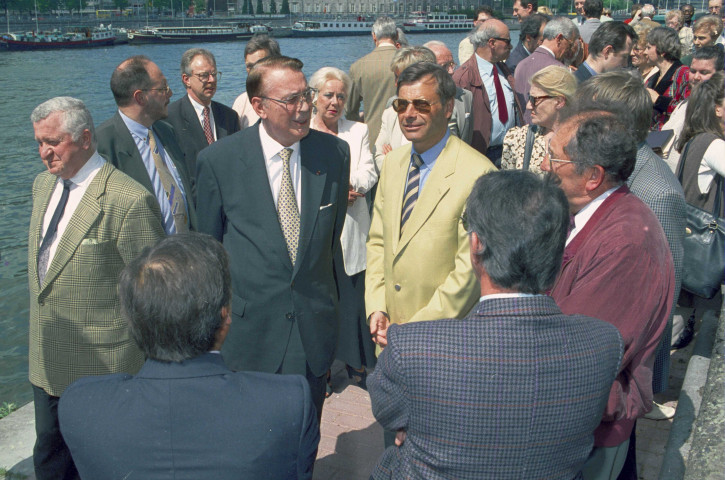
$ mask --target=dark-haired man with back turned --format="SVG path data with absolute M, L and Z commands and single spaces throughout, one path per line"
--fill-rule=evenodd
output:
M 137 375 L 120 374 L 85 378 L 69 386 L 59 405 L 60 428 L 83 479 L 142 480 L 215 478 L 221 480 L 275 478 L 311 479 L 319 438 L 316 414 L 307 383 L 302 377 L 230 371 L 219 353 L 231 324 L 231 280 L 228 255 L 221 244 L 209 236 L 193 233 L 172 236 L 147 249 L 124 269 L 120 277 L 119 292 L 121 306 L 133 339 L 146 356 L 146 361 Z
M 560 267 L 569 221 L 567 200 L 559 188 L 529 172 L 503 171 L 480 177 L 466 203 L 466 220 L 473 272 L 480 281 L 480 301 L 464 319 L 450 319 L 390 326 L 387 343 L 368 382 L 374 415 L 385 428 L 398 431 L 396 445 L 386 450 L 371 476 L 376 480 L 395 478 L 522 479 L 527 478 L 576 479 L 593 445 L 593 432 L 600 420 L 622 353 L 622 341 L 615 327 L 582 315 L 565 316 L 545 291 L 553 284 Z

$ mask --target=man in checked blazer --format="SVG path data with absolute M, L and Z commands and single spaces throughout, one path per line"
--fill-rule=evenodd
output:
M 218 72 L 214 55 L 210 51 L 200 48 L 193 48 L 183 53 L 181 61 L 181 78 L 186 90 L 187 94 L 169 105 L 167 121 L 174 127 L 177 142 L 183 153 L 194 191 L 196 182 L 196 160 L 199 152 L 213 142 L 240 130 L 239 116 L 234 110 L 212 99 L 216 91 L 218 82 L 221 78 L 221 72 Z M 204 108 L 207 112 L 211 138 L 207 138 L 204 127 Z
M 155 198 L 139 184 L 104 160 L 97 152 L 93 123 L 89 112 L 81 101 L 68 97 L 56 97 L 36 107 L 31 116 L 41 158 L 48 169 L 36 177 L 33 187 L 33 207 L 29 230 L 28 255 L 28 275 L 30 295 L 29 378 L 33 386 L 37 437 L 33 455 L 36 478 L 41 479 L 77 478 L 77 472 L 58 428 L 57 404 L 66 387 L 80 377 L 121 372 L 135 373 L 143 363 L 143 355 L 130 339 L 126 323 L 121 317 L 117 292 L 117 282 L 120 271 L 147 246 L 164 237 L 159 208 Z
M 466 219 L 473 269 L 480 282 L 480 301 L 466 318 L 392 325 L 388 332 L 387 344 L 368 383 L 374 416 L 386 429 L 397 430 L 396 444 L 385 451 L 371 475 L 376 480 L 398 478 L 457 479 L 580 479 L 580 470 L 592 449 L 594 431 L 599 422 L 622 356 L 623 342 L 616 328 L 602 321 L 579 315 L 564 315 L 551 298 L 543 294 L 553 283 L 560 268 L 569 221 L 567 198 L 556 185 L 529 172 L 505 171 L 482 176 L 476 183 L 466 205 Z

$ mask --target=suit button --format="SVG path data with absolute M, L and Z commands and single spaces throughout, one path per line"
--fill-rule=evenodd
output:
M 44 301 L 42 300 L 40 300 L 39 303 L 40 306 L 44 306 Z
M 286 319 L 291 320 L 293 320 L 295 316 L 293 312 L 290 312 L 285 315 Z
M 394 287 L 396 291 L 400 291 L 401 290 L 401 286 L 398 284 L 397 283 Z

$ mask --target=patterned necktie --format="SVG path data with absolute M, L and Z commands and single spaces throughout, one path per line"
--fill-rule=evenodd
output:
M 405 190 L 403 200 L 403 205 L 401 215 L 400 232 L 402 236 L 404 226 L 411 214 L 418 198 L 420 175 L 420 168 L 423 164 L 422 158 L 417 154 L 413 154 L 408 174 L 408 179 Z
M 279 154 L 283 161 L 282 175 L 277 207 L 279 220 L 287 246 L 289 256 L 293 266 L 295 265 L 299 239 L 300 221 L 300 217 L 291 176 L 290 167 L 290 159 L 293 152 L 292 148 L 286 148 L 279 152 Z
M 501 82 L 499 76 L 498 69 L 495 64 L 493 67 L 492 74 L 494 82 L 495 87 L 499 118 L 502 124 L 506 124 L 508 120 L 508 114 L 505 96 L 503 90 Z
M 211 128 L 209 111 L 211 110 L 206 105 L 203 109 L 203 115 L 202 124 L 203 128 L 208 144 L 212 144 L 214 141 L 214 137 Z
M 58 224 L 63 215 L 68 200 L 70 188 L 73 183 L 69 180 L 63 180 L 63 189 L 61 197 L 52 217 L 38 252 L 38 271 L 39 283 L 42 284 L 49 266 L 50 247 L 56 237 Z
M 149 129 L 147 138 L 154 162 L 168 201 L 174 221 L 176 233 L 185 233 L 189 231 L 188 221 L 184 199 L 178 185 L 171 174 L 165 162 L 160 154 L 153 131 Z

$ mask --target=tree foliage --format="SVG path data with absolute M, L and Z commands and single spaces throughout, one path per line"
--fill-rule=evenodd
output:
M 289 4 L 288 0 L 282 0 L 282 3 L 280 11 L 281 14 L 290 14 Z
M 270 0 L 269 11 L 269 13 L 274 14 L 278 13 L 277 12 L 277 5 L 275 0 Z
M 262 0 L 257 0 L 256 8 L 256 12 L 258 15 L 264 13 L 264 10 Z

